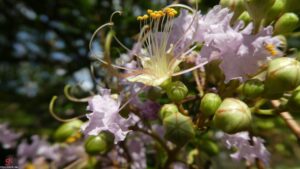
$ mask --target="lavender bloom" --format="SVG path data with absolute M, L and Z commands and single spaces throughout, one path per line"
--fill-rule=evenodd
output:
M 251 34 L 254 25 L 250 24 L 244 27 L 242 22 L 238 23 L 235 27 L 230 27 L 230 21 L 233 15 L 228 9 L 223 9 L 219 6 L 216 6 L 205 16 L 201 18 L 199 22 L 198 37 L 200 42 L 204 41 L 205 42 L 197 59 L 197 65 L 205 61 L 221 60 L 220 68 L 222 69 L 225 75 L 225 81 L 227 82 L 234 79 L 246 80 L 250 76 L 257 72 L 257 70 L 269 60 L 273 57 L 277 57 L 283 54 L 277 49 L 281 43 L 279 39 L 271 36 L 272 34 L 272 27 L 270 26 L 265 28 L 256 34 L 255 35 Z M 206 22 L 210 18 L 214 17 L 210 22 Z
M 8 124 L 4 123 L 5 124 L 0 124 L 0 142 L 5 150 L 6 149 L 7 149 L 15 147 L 18 137 L 19 139 L 21 135 L 21 133 L 17 133 L 13 131 L 8 128 Z
M 173 163 L 173 169 L 188 169 L 188 166 L 186 164 L 178 162 L 174 162 L 176 163 Z
M 113 98 L 110 93 L 110 90 L 104 89 L 101 91 L 101 95 L 97 95 L 91 98 L 90 102 L 89 100 L 88 110 L 92 111 L 92 113 L 86 115 L 89 120 L 82 128 L 83 131 L 85 135 L 97 135 L 102 131 L 108 131 L 115 135 L 115 143 L 124 140 L 128 132 L 129 132 L 128 127 L 136 123 L 138 119 L 138 117 L 132 114 L 131 113 L 127 119 L 126 119 L 122 117 L 119 113 L 120 102 L 120 98 L 119 100 Z
M 142 118 L 149 120 L 154 120 L 158 118 L 158 112 L 160 108 L 160 105 L 157 103 L 151 100 L 147 100 L 144 102 L 143 102 L 137 97 L 135 97 L 131 102 L 131 104 L 135 106 L 140 111 Z
M 147 168 L 146 157 L 146 149 L 143 140 L 141 138 L 135 137 L 134 139 L 128 140 L 127 144 L 128 148 L 128 150 L 132 159 L 131 168 L 132 169 L 145 169 Z
M 22 142 L 18 147 L 17 151 L 17 155 L 19 160 L 18 162 L 20 167 L 22 167 L 29 161 L 34 161 L 40 157 L 44 157 L 45 159 L 56 160 L 57 158 L 57 153 L 54 151 L 56 150 L 54 146 L 53 148 L 46 140 L 41 139 L 37 136 L 36 135 L 31 137 L 33 143 L 29 144 L 24 140 Z
M 239 161 L 243 159 L 252 164 L 255 162 L 255 158 L 260 158 L 258 159 L 262 160 L 265 165 L 269 165 L 270 154 L 264 145 L 264 140 L 258 137 L 253 137 L 253 145 L 250 144 L 249 139 L 250 141 L 249 133 L 247 132 L 242 132 L 231 135 L 224 133 L 223 132 L 221 138 L 225 146 L 229 149 L 233 147 L 237 148 L 236 152 L 230 155 L 231 158 Z
M 61 167 L 66 165 L 80 158 L 85 158 L 87 157 L 87 153 L 86 155 L 83 145 L 80 143 L 76 143 L 78 144 L 64 145 L 56 145 L 55 144 L 57 157 L 54 162 L 57 167 Z
M 195 14 L 198 16 L 195 16 L 187 11 L 188 10 L 181 10 L 180 15 L 176 18 L 174 20 L 174 24 L 172 30 L 170 34 L 170 37 L 168 41 L 169 47 L 171 44 L 176 45 L 174 49 L 174 57 L 178 57 L 186 51 L 196 40 L 194 37 L 196 33 L 197 24 L 196 20 L 201 16 L 199 14 Z

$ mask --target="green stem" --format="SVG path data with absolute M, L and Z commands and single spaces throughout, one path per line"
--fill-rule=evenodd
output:
M 275 115 L 277 111 L 273 109 L 258 109 L 254 112 L 257 114 L 262 115 Z

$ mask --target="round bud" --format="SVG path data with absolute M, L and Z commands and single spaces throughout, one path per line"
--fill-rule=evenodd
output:
M 200 150 L 202 150 L 208 154 L 209 156 L 213 156 L 218 155 L 218 154 L 220 151 L 218 146 L 215 142 L 208 140 L 204 140 L 200 142 Z
M 99 154 L 103 154 L 109 151 L 113 146 L 114 138 L 113 134 L 112 134 L 108 132 L 101 132 L 99 135 L 95 136 L 90 136 L 86 139 L 84 144 L 85 150 L 88 154 L 93 155 Z
M 170 141 L 179 146 L 181 146 L 185 144 L 191 139 L 195 136 L 195 133 L 192 121 L 190 117 L 182 115 L 181 113 L 176 113 L 168 116 L 163 120 L 163 125 L 166 131 L 165 136 L 166 139 Z
M 241 85 L 241 91 L 244 96 L 251 98 L 255 98 L 259 96 L 263 93 L 264 89 L 264 85 L 263 82 L 257 79 L 251 79 L 245 82 L 245 83 Z
M 245 11 L 237 18 L 240 20 L 244 21 L 244 22 L 246 25 L 251 22 L 251 18 L 248 12 L 246 11 Z
M 214 116 L 213 121 L 215 126 L 225 132 L 231 134 L 239 132 L 248 129 L 250 126 L 252 118 L 251 113 L 247 105 L 243 102 L 239 100 L 232 98 L 227 98 L 222 102 L 220 106 L 217 110 Z
M 296 29 L 299 25 L 299 18 L 296 14 L 292 13 L 285 13 L 279 18 L 275 24 L 274 29 L 274 33 L 277 34 L 283 34 L 291 32 Z
M 245 10 L 244 5 L 244 4 L 243 0 L 221 0 L 220 3 L 220 4 L 222 7 L 226 7 L 232 10 L 234 15 L 233 14 L 232 20 L 235 21 L 237 17 L 241 15 L 244 11 Z
M 281 94 L 286 91 L 292 90 L 297 87 L 300 83 L 300 62 L 292 58 L 282 57 L 270 61 L 267 70 L 265 84 L 265 91 L 264 91 L 266 95 L 272 95 Z
M 275 2 L 275 0 L 244 0 L 245 3 L 244 3 L 247 10 L 251 17 L 256 21 L 260 21 L 264 18 L 271 8 Z
M 167 90 L 167 94 L 169 98 L 173 101 L 179 101 L 185 98 L 188 92 L 188 88 L 184 85 L 185 84 L 179 81 L 175 81 L 177 82 L 173 82 L 168 86 Z
M 292 95 L 289 99 L 287 105 L 287 106 L 289 110 L 294 112 L 296 111 L 300 112 L 300 91 L 299 89 L 294 91 L 293 91 Z
M 179 112 L 179 111 L 176 105 L 174 104 L 165 104 L 165 106 L 164 104 L 159 112 L 159 115 L 162 120 L 169 116 L 170 115 L 174 114 L 178 112 Z
M 66 141 L 73 136 L 76 136 L 80 130 L 80 128 L 83 123 L 82 121 L 78 120 L 74 120 L 63 124 L 55 131 L 54 135 L 54 139 L 58 142 L 64 142 Z
M 220 105 L 222 101 L 221 99 L 217 94 L 213 93 L 208 93 L 206 94 L 205 94 L 201 101 L 200 107 L 200 111 L 204 114 L 205 117 L 208 117 L 214 115 L 216 111 Z
M 163 82 L 160 86 L 162 89 L 167 89 L 170 84 L 172 83 L 172 79 L 170 78 L 169 78 Z
M 284 10 L 285 6 L 285 0 L 276 0 L 272 7 L 271 8 L 266 16 L 266 21 L 265 21 L 268 25 L 272 22 L 277 19 Z

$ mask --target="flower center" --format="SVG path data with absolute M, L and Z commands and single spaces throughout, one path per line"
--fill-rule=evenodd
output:
M 264 45 L 265 49 L 273 56 L 275 56 L 279 53 L 278 52 L 276 48 L 275 45 L 268 43 Z

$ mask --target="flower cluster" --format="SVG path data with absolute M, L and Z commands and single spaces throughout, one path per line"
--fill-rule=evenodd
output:
M 285 27 L 290 28 L 296 19 L 292 22 L 282 19 L 276 21 L 275 28 L 265 14 L 272 1 L 261 1 L 261 7 L 255 1 L 247 0 L 246 7 L 241 7 L 240 11 L 231 8 L 236 7 L 234 2 L 229 0 L 227 9 L 224 1 L 204 14 L 183 4 L 173 4 L 158 10 L 147 10 L 146 14 L 137 17 L 140 27 L 140 32 L 137 41 L 130 50 L 111 32 L 107 35 L 104 46 L 104 57 L 95 56 L 98 62 L 106 66 L 91 70 L 95 75 L 99 72 L 102 82 L 94 85 L 89 97 L 80 99 L 73 97 L 70 90 L 65 90 L 66 98 L 76 102 L 88 102 L 87 111 L 83 116 L 66 120 L 58 117 L 53 110 L 53 99 L 50 105 L 50 112 L 57 120 L 65 122 L 54 132 L 54 138 L 59 144 L 51 144 L 36 136 L 32 136 L 32 144 L 22 141 L 18 148 L 19 166 L 37 166 L 44 164 L 49 165 L 47 160 L 59 167 L 73 167 L 77 164 L 86 167 L 147 169 L 146 168 L 181 168 L 210 168 L 211 163 L 220 158 L 220 146 L 214 136 L 217 134 L 227 149 L 234 150 L 230 157 L 235 160 L 245 162 L 248 167 L 256 165 L 255 161 L 261 162 L 263 166 L 270 166 L 271 153 L 267 149 L 262 138 L 253 136 L 261 134 L 259 128 L 264 125 L 256 125 L 261 115 L 273 117 L 280 116 L 296 135 L 300 136 L 297 124 L 287 111 L 294 112 L 300 110 L 300 59 L 292 56 L 285 57 L 284 45 L 286 40 L 283 35 L 278 35 Z M 0 141 L 7 147 L 13 146 L 14 140 L 18 138 L 19 134 L 12 134 L 4 124 L 0 129 L 6 138 L 0 137 Z M 110 55 L 110 47 L 113 39 L 128 51 L 115 60 Z M 90 45 L 97 32 L 108 26 L 112 29 L 115 24 L 112 20 L 117 11 L 112 14 L 110 22 L 100 26 L 92 36 Z M 251 17 L 253 22 L 245 20 L 245 16 Z M 102 77 L 104 71 L 113 76 L 106 75 Z M 85 123 L 78 118 L 85 117 Z M 258 14 L 252 11 L 257 8 Z

